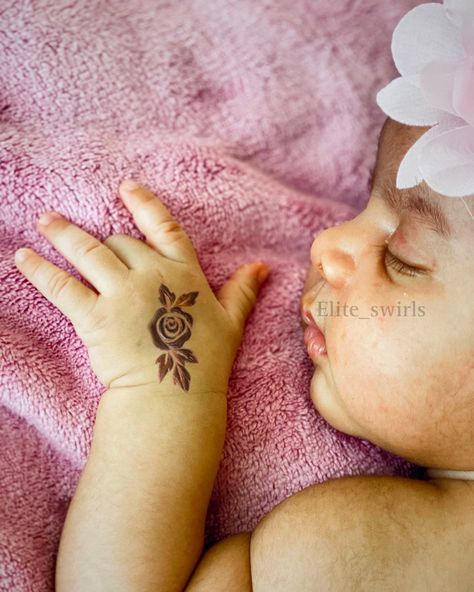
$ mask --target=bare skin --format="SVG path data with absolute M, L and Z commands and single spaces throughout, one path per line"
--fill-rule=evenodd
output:
M 473 586 L 472 560 L 474 556 L 472 486 L 465 482 L 425 482 L 399 478 L 361 477 L 334 480 L 307 488 L 278 505 L 259 524 L 253 532 L 225 539 L 206 552 L 186 590 L 192 592 L 203 592 L 211 589 L 216 592 L 259 592 L 264 591 L 339 592 L 343 590 L 370 592 L 410 590 L 416 592 L 469 592 Z
M 40 230 L 95 287 L 96 293 L 34 253 L 18 266 L 30 281 L 69 318 L 87 346 L 92 367 L 106 388 L 98 408 L 90 454 L 69 508 L 60 542 L 56 570 L 56 591 L 224 592 L 353 591 L 467 592 L 474 589 L 474 482 L 460 479 L 412 479 L 380 477 L 344 478 L 309 487 L 279 504 L 251 532 L 229 537 L 203 552 L 205 518 L 224 442 L 228 380 L 247 317 L 255 302 L 260 285 L 254 266 L 243 266 L 214 296 L 204 277 L 189 237 L 150 190 L 123 184 L 120 192 L 148 243 L 125 236 L 112 236 L 102 244 L 63 218 Z M 318 361 L 311 385 L 311 398 L 322 415 L 339 430 L 367 439 L 426 468 L 474 471 L 474 294 L 473 223 L 462 202 L 429 192 L 429 198 L 452 231 L 449 239 L 437 232 L 409 207 L 412 191 L 387 199 L 400 159 L 424 128 L 407 128 L 389 121 L 383 130 L 372 194 L 366 209 L 353 220 L 322 232 L 314 242 L 302 304 L 309 307 L 325 335 L 328 355 Z M 321 300 L 364 307 L 414 303 L 426 312 L 422 317 L 380 316 L 364 319 L 319 314 L 318 305 Z M 172 385 L 168 358 L 156 363 L 157 347 L 190 364 L 190 377 L 179 370 Z M 192 306 L 194 328 L 182 308 Z M 403 196 L 402 208 L 392 207 Z M 190 349 L 182 353 L 189 336 Z
M 311 385 L 312 400 L 319 411 L 330 423 L 342 431 L 367 439 L 422 466 L 443 469 L 472 470 L 474 443 L 474 307 L 471 302 L 474 291 L 474 224 L 460 199 L 449 199 L 428 189 L 430 203 L 437 205 L 451 227 L 453 237 L 446 239 L 437 233 L 414 212 L 393 210 L 386 200 L 385 190 L 387 181 L 394 181 L 398 166 L 407 149 L 428 128 L 410 128 L 389 120 L 382 136 L 371 197 L 365 210 L 352 220 L 323 232 L 315 240 L 311 249 L 312 264 L 308 271 L 302 303 L 309 307 L 326 338 L 328 356 L 319 360 Z M 379 315 L 367 320 L 341 316 L 319 315 L 320 303 L 335 301 L 356 305 L 366 315 L 372 305 L 382 307 L 415 303 L 422 316 Z M 406 275 L 393 267 L 390 252 L 403 261 L 428 270 L 419 276 Z M 471 196 L 467 201 L 473 212 L 474 200 Z M 414 190 L 403 190 L 405 196 Z
M 371 197 L 365 210 L 352 220 L 323 232 L 314 241 L 311 251 L 312 264 L 308 271 L 302 303 L 308 305 L 326 338 L 328 356 L 319 360 L 311 385 L 312 400 L 319 411 L 332 425 L 345 432 L 367 439 L 422 466 L 443 469 L 473 471 L 474 431 L 473 427 L 474 399 L 474 307 L 471 300 L 474 289 L 474 224 L 460 199 L 450 199 L 428 190 L 430 203 L 437 205 L 451 227 L 452 238 L 446 239 L 437 233 L 414 212 L 393 210 L 386 202 L 385 189 L 387 181 L 394 181 L 399 163 L 408 148 L 427 128 L 410 128 L 389 120 L 382 136 Z M 416 302 L 416 310 L 423 310 L 423 316 L 379 315 L 368 320 L 339 316 L 322 316 L 318 314 L 319 302 L 337 301 L 356 305 L 365 314 L 374 304 L 379 307 Z M 393 266 L 390 252 L 403 261 L 427 270 L 419 276 L 406 275 Z M 467 201 L 473 212 L 474 200 L 471 196 Z M 401 194 L 410 195 L 414 190 L 404 190 Z
M 383 179 L 394 178 L 405 151 L 427 128 L 409 128 L 388 120 L 383 132 L 369 205 L 357 218 L 320 234 L 313 244 L 302 304 L 307 305 L 325 334 L 328 356 L 321 358 L 311 384 L 312 401 L 325 418 L 339 430 L 370 440 L 421 465 L 441 469 L 474 470 L 474 309 L 471 298 L 474 291 L 473 241 L 474 223 L 460 200 L 450 200 L 429 190 L 451 225 L 454 235 L 448 243 L 424 226 L 413 212 L 395 212 L 379 197 Z M 281 503 L 260 522 L 254 532 L 221 541 L 206 553 L 187 589 L 191 591 L 314 591 L 335 592 L 351 590 L 370 592 L 409 590 L 415 592 L 440 591 L 467 592 L 474 589 L 474 481 L 455 479 L 410 480 L 402 478 L 362 477 L 340 479 L 309 487 Z M 381 318 L 365 320 L 344 317 L 324 318 L 318 315 L 318 301 L 380 305 L 413 300 L 426 308 L 423 318 Z M 432 268 L 431 276 L 404 276 L 396 269 L 380 271 L 378 246 L 386 240 L 391 251 L 408 262 Z M 474 198 L 465 199 L 473 212 Z

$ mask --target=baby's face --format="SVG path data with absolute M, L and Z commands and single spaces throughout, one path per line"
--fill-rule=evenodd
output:
M 318 410 L 333 425 L 340 430 L 369 440 L 420 465 L 442 468 L 474 470 L 474 223 L 461 200 L 436 194 L 424 182 L 415 188 L 391 191 L 400 162 L 407 150 L 427 128 L 411 128 L 388 120 L 381 138 L 372 192 L 366 209 L 352 220 L 318 234 L 311 248 L 311 259 L 301 303 L 308 308 L 325 336 L 327 356 L 319 358 L 311 384 L 311 397 Z M 435 221 L 430 222 L 413 210 L 412 203 L 432 209 L 447 237 L 435 231 Z M 474 213 L 474 198 L 465 199 Z M 424 192 L 428 207 L 417 195 Z M 397 260 L 420 270 L 404 267 Z M 402 198 L 404 206 L 396 204 Z

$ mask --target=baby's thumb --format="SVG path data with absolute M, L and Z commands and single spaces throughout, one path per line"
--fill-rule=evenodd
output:
M 269 273 L 268 267 L 262 262 L 258 262 L 244 265 L 237 269 L 226 283 L 222 287 L 217 294 L 217 298 L 226 310 L 236 325 L 243 329 L 246 320 L 255 305 L 259 290 Z

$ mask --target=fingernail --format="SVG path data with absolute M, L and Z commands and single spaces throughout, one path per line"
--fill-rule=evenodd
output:
M 127 179 L 121 184 L 122 188 L 126 189 L 127 190 L 134 190 L 138 188 L 139 186 L 139 184 L 133 180 L 131 179 Z
M 269 273 L 269 269 L 266 267 L 261 267 L 257 273 L 257 275 L 259 282 L 262 282 L 268 277 Z
M 39 223 L 40 224 L 45 226 L 51 223 L 53 220 L 61 218 L 61 215 L 55 212 L 50 212 L 42 214 L 38 221 Z
M 25 248 L 19 248 L 15 253 L 15 261 L 18 263 L 22 263 L 27 259 L 28 255 L 32 252 L 31 249 Z

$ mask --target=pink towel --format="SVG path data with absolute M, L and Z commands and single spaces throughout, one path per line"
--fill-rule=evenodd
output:
M 309 389 L 313 366 L 305 351 L 298 307 L 313 238 L 320 230 L 352 217 L 366 203 L 368 171 L 374 160 L 377 136 L 384 117 L 375 104 L 375 92 L 396 75 L 389 50 L 392 30 L 403 13 L 419 3 L 413 0 L 335 0 L 326 3 L 307 0 L 181 0 L 177 2 L 127 0 L 106 2 L 40 0 L 36 2 L 3 2 L 0 20 L 0 187 L 1 205 L 0 248 L 1 309 L 0 334 L 0 591 L 40 592 L 53 590 L 56 553 L 65 514 L 88 453 L 96 410 L 103 388 L 91 370 L 86 350 L 69 321 L 16 270 L 12 255 L 20 246 L 29 246 L 54 263 L 81 277 L 34 228 L 40 213 L 54 208 L 101 240 L 114 233 L 127 233 L 143 239 L 116 193 L 119 182 L 130 175 L 156 191 L 192 237 L 210 284 L 216 290 L 238 265 L 262 258 L 273 270 L 247 326 L 230 382 L 227 439 L 208 515 L 206 543 L 251 528 L 280 501 L 307 486 L 337 476 L 360 474 L 412 474 L 414 467 L 364 441 L 345 436 L 327 425 L 310 404 Z

